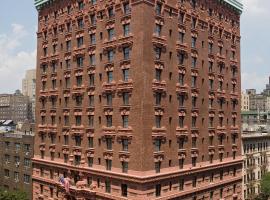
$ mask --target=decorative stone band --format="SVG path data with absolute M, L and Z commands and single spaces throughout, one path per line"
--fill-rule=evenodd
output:
M 241 0 L 216 0 L 219 1 L 221 3 L 223 3 L 229 5 L 232 9 L 236 10 L 239 14 L 241 14 L 243 10 L 243 4 L 239 1 Z M 35 0 L 34 4 L 37 9 L 38 10 L 39 10 L 43 7 L 57 0 Z

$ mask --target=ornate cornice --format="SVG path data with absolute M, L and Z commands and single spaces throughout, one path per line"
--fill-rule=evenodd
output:
M 241 14 L 243 10 L 243 4 L 238 0 L 216 0 L 218 1 L 225 4 L 229 5 L 232 9 L 236 10 L 239 14 Z M 43 7 L 57 0 L 34 0 L 34 4 L 37 10 L 39 10 Z

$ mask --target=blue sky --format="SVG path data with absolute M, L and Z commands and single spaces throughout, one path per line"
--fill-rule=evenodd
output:
M 37 18 L 37 13 L 33 5 L 33 0 L 8 0 L 2 2 L 0 9 L 0 93 L 7 92 L 12 92 L 19 88 L 21 90 L 21 81 L 24 75 L 26 69 L 35 68 L 36 58 L 36 40 Z M 244 11 L 241 17 L 241 24 L 242 44 L 241 49 L 242 61 L 242 90 L 249 88 L 255 88 L 260 92 L 268 81 L 268 76 L 270 76 L 270 54 L 269 50 L 270 42 L 269 36 L 270 26 L 270 0 L 242 0 L 244 7 Z

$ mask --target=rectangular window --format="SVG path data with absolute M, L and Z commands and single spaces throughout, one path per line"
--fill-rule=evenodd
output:
M 127 92 L 123 92 L 123 105 L 129 105 L 129 93 Z
M 94 74 L 89 74 L 89 86 L 94 86 L 94 81 L 95 79 L 94 76 L 95 78 Z
M 31 162 L 29 158 L 24 158 L 24 167 L 30 167 L 30 164 Z
M 95 45 L 96 43 L 96 36 L 93 32 L 91 35 L 90 33 L 90 43 L 91 45 Z
M 114 57 L 114 53 L 113 50 L 109 50 L 108 53 L 108 62 L 113 62 Z
M 185 190 L 184 189 L 184 179 L 180 179 L 179 182 L 179 191 Z
M 155 31 L 156 36 L 160 36 L 159 37 L 161 36 L 161 32 L 162 26 L 160 24 L 156 24 Z
M 161 15 L 162 5 L 163 4 L 157 3 L 156 6 L 156 10 L 155 8 L 156 14 L 157 15 Z
M 156 115 L 155 118 L 155 124 L 156 128 L 161 128 L 161 116 L 160 115 Z
M 105 189 L 106 193 L 111 193 L 111 182 L 108 180 L 106 180 L 105 183 Z
M 130 24 L 124 24 L 123 27 L 124 35 L 125 37 L 129 36 L 130 32 Z
M 112 28 L 110 29 L 108 29 L 108 39 L 109 41 L 113 40 L 114 36 L 114 29 Z
M 179 40 L 181 44 L 184 43 L 184 39 L 185 33 L 181 32 L 179 32 Z
M 77 57 L 77 67 L 83 67 L 83 57 Z
M 30 182 L 30 175 L 28 175 L 24 174 L 24 183 L 29 184 Z
M 106 123 L 107 127 L 111 127 L 112 125 L 112 116 L 111 115 L 107 115 L 106 118 L 107 125 Z
M 108 14 L 109 18 L 113 18 L 115 16 L 113 7 L 109 8 L 108 9 Z
M 81 136 L 77 136 L 76 134 L 75 139 L 75 146 L 81 146 Z
M 80 165 L 81 161 L 81 156 L 77 155 L 76 155 L 74 157 L 74 165 L 76 166 Z
M 112 164 L 112 160 L 106 159 L 106 170 L 112 171 L 111 170 Z
M 81 126 L 81 116 L 75 116 L 75 120 L 76 126 Z
M 155 78 L 157 81 L 161 81 L 161 77 L 162 71 L 161 69 L 155 69 Z
M 190 38 L 192 39 L 191 42 L 191 46 L 192 48 L 196 48 L 196 42 L 197 38 L 195 37 Z
M 156 173 L 160 173 L 161 164 L 160 160 L 159 162 L 155 162 L 155 171 Z
M 123 69 L 123 81 L 127 82 L 129 79 L 129 69 Z
M 161 143 L 162 143 L 161 139 L 155 139 L 155 144 L 154 142 L 155 146 L 155 152 L 157 152 L 161 151 Z
M 161 195 L 161 184 L 157 184 L 156 187 L 156 192 L 155 193 L 156 197 L 160 197 Z
M 127 153 L 128 149 L 128 145 L 129 143 L 128 139 L 122 139 L 122 151 L 126 151 Z
M 93 167 L 93 157 L 88 157 L 88 167 Z
M 106 144 L 107 150 L 112 150 L 112 138 L 106 138 Z
M 162 93 L 160 92 L 156 92 L 155 95 L 155 104 L 157 105 L 161 105 Z
M 77 37 L 77 46 L 78 48 L 82 47 L 83 43 L 83 37 L 79 37 L 78 39 Z
M 123 115 L 122 118 L 122 124 L 123 128 L 128 128 L 128 115 Z
M 124 3 L 123 6 L 125 16 L 126 15 L 130 14 L 130 8 L 129 3 Z
M 88 146 L 89 148 L 93 148 L 94 146 L 94 138 L 92 137 L 88 137 Z
M 160 47 L 156 47 L 155 50 L 155 56 L 156 60 L 157 60 L 161 59 L 161 55 L 162 49 Z
M 126 60 L 130 59 L 130 48 L 129 47 L 125 47 L 124 46 L 123 51 L 124 60 Z
M 89 63 L 91 66 L 96 65 L 96 63 L 95 54 L 91 54 L 90 56 L 89 54 Z
M 128 171 L 128 162 L 123 161 L 122 164 L 122 171 L 123 173 L 127 173 Z
M 107 83 L 111 83 L 113 80 L 113 72 L 112 71 L 108 71 L 107 74 Z

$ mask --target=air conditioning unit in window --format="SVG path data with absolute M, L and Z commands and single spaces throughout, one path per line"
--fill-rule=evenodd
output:
M 18 162 L 14 164 L 16 165 L 14 166 L 19 167 L 20 163 L 21 162 Z

